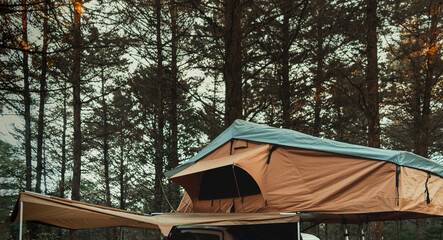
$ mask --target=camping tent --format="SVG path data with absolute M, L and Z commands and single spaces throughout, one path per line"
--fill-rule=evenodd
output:
M 291 130 L 278 128 L 237 120 L 207 146 L 191 159 L 166 174 L 173 181 L 184 187 L 186 193 L 179 207 L 179 212 L 216 213 L 230 213 L 303 212 L 307 213 L 324 214 L 319 216 L 332 216 L 339 214 L 343 217 L 368 221 L 433 216 L 443 216 L 443 168 L 441 164 L 408 152 L 379 149 L 350 144 L 314 137 Z

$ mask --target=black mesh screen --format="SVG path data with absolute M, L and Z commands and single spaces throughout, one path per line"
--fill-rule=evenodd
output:
M 209 170 L 203 173 L 200 187 L 199 196 L 199 200 L 207 200 L 229 198 L 239 197 L 239 192 L 241 197 L 246 196 L 254 195 L 260 193 L 260 189 L 255 181 L 247 172 L 240 168 L 234 166 L 235 176 L 237 180 L 237 184 L 236 184 L 233 171 L 232 166 L 226 166 L 220 168 Z

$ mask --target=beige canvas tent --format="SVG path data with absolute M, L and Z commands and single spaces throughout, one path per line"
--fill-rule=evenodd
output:
M 179 211 L 185 213 L 256 213 L 295 212 L 314 213 L 318 216 L 326 216 L 323 221 L 341 221 L 345 218 L 361 221 L 366 221 L 435 216 L 443 216 L 443 165 L 408 152 L 384 150 L 343 143 L 314 137 L 290 130 L 270 127 L 238 120 L 193 158 L 169 173 L 170 179 L 185 188 L 186 193 L 179 207 Z
M 264 213 L 260 214 L 253 213 L 249 214 L 222 214 L 192 213 L 188 214 L 184 213 L 171 213 L 156 215 L 149 215 L 106 207 L 50 196 L 29 192 L 21 193 L 13 212 L 11 216 L 12 221 L 22 222 L 29 221 L 41 223 L 69 229 L 87 229 L 122 226 L 139 228 L 160 229 L 163 234 L 167 236 L 173 226 L 188 225 L 224 225 L 222 226 L 234 225 L 268 224 L 273 223 L 290 223 L 299 222 L 299 215 L 275 214 Z

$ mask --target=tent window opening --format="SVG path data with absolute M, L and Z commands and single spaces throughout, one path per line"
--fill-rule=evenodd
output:
M 233 168 L 231 164 L 230 166 L 223 167 L 209 170 L 203 173 L 201 181 L 199 195 L 198 200 L 206 200 L 219 199 L 241 197 L 255 195 L 261 193 L 260 188 L 252 177 L 244 170 L 238 167 Z

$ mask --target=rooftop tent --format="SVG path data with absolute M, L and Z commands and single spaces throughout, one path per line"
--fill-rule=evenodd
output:
M 362 214 L 371 220 L 379 220 L 422 217 L 432 215 L 443 216 L 443 168 L 441 164 L 408 152 L 377 149 L 318 138 L 290 130 L 278 128 L 237 120 L 206 147 L 188 161 L 167 173 L 171 180 L 183 186 L 186 193 L 179 208 L 180 212 L 246 212 L 299 212 L 314 213 L 318 216 L 331 216 L 331 214 Z

